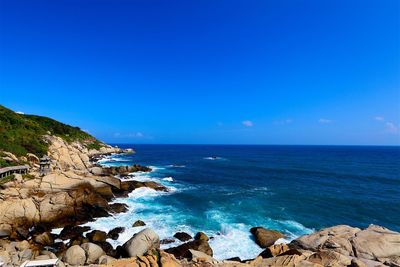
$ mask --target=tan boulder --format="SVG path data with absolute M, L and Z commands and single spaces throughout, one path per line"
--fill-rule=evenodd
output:
M 212 264 L 214 264 L 218 263 L 218 260 L 217 260 L 203 252 L 195 250 L 189 249 L 190 255 L 191 253 L 190 259 L 195 262 L 204 262 Z
M 159 237 L 152 229 L 148 228 L 145 229 L 136 234 L 123 245 L 123 247 L 127 254 L 131 257 L 141 256 L 143 255 L 148 251 L 154 248 L 159 248 L 160 246 L 160 242 Z
M 307 235 L 302 236 L 291 242 L 290 247 L 297 247 L 308 250 L 316 251 L 322 249 L 329 249 L 337 252 L 341 254 L 346 255 L 354 256 L 352 245 L 350 239 L 354 237 L 357 232 L 362 231 L 358 228 L 351 227 L 346 225 L 340 225 L 332 227 L 323 229 L 320 231 Z
M 76 266 L 83 265 L 85 264 L 86 260 L 86 254 L 84 249 L 77 245 L 74 245 L 67 249 L 66 253 L 64 254 L 63 261 L 70 265 Z
M 308 261 L 314 263 L 324 266 L 336 267 L 347 266 L 351 264 L 351 258 L 348 257 L 331 250 L 323 250 L 325 251 L 320 251 L 315 253 L 308 257 L 307 258 Z
M 102 255 L 98 260 L 98 264 L 103 265 L 109 265 L 115 261 L 116 261 L 116 259 L 110 256 L 106 255 Z
M 105 253 L 101 247 L 95 244 L 91 243 L 83 243 L 81 246 L 81 248 L 85 251 L 86 255 L 86 263 L 89 264 L 93 264 L 98 262 L 98 261 L 101 256 L 105 255 Z
M 18 159 L 13 153 L 5 151 L 2 151 L 3 154 L 7 156 L 6 157 L 10 160 L 9 161 L 17 162 L 19 161 Z
M 392 231 L 383 227 L 372 225 L 370 225 L 367 229 L 357 232 L 355 236 L 352 240 L 353 246 L 358 258 L 362 258 L 372 260 L 377 260 L 381 262 L 400 262 L 400 233 Z
M 283 238 L 284 236 L 283 234 L 277 231 L 273 230 L 266 229 L 262 227 L 255 227 L 250 230 L 253 235 L 254 235 L 256 242 L 260 247 L 265 248 L 266 248 L 274 244 L 279 238 Z
M 40 160 L 39 157 L 32 153 L 27 153 L 26 156 L 27 161 L 29 161 L 29 162 L 34 164 L 38 164 Z
M 268 248 L 263 251 L 260 255 L 261 256 L 264 258 L 268 258 L 277 256 L 289 250 L 290 249 L 288 245 L 286 244 L 277 244 L 275 245 L 269 246 Z
M 167 253 L 163 251 L 160 251 L 160 267 L 177 267 L 181 266 L 180 264 L 173 255 Z

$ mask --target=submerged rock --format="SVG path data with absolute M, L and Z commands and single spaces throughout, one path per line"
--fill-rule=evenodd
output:
M 87 234 L 86 233 L 86 237 L 92 242 L 104 242 L 107 238 L 107 233 L 103 231 L 97 230 L 95 230 L 91 232 Z
M 145 222 L 141 221 L 142 220 L 137 220 L 132 226 L 132 227 L 136 227 L 145 226 L 146 225 Z
M 191 256 L 190 250 L 193 250 L 202 252 L 209 256 L 213 257 L 213 253 L 212 249 L 208 243 L 208 238 L 204 233 L 200 232 L 195 235 L 195 240 L 191 241 L 190 241 L 179 246 L 167 249 L 165 251 L 172 254 L 177 258 L 190 258 Z
M 177 239 L 183 242 L 185 242 L 193 238 L 192 237 L 192 236 L 184 232 L 178 232 L 173 236 Z
M 107 237 L 113 239 L 113 240 L 117 240 L 119 236 L 119 234 L 123 233 L 125 230 L 125 228 L 123 227 L 117 227 L 113 229 L 108 232 Z

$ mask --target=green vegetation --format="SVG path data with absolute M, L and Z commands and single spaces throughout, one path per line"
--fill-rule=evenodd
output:
M 47 153 L 48 145 L 43 139 L 42 136 L 49 133 L 60 137 L 68 142 L 79 141 L 85 143 L 88 148 L 93 149 L 93 148 L 97 149 L 101 147 L 101 142 L 79 128 L 67 125 L 50 118 L 33 115 L 28 115 L 18 114 L 0 105 L 0 150 L 8 151 L 18 156 L 26 155 L 29 152 L 39 156 Z M 0 162 L 0 167 L 7 163 Z
M 23 180 L 31 180 L 36 178 L 34 175 L 30 174 L 23 174 L 22 176 Z
M 15 175 L 13 174 L 11 175 L 10 175 L 0 179 L 0 185 L 2 185 L 15 179 Z

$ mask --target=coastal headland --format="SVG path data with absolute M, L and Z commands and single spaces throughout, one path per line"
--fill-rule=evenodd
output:
M 322 229 L 314 233 L 300 237 L 286 244 L 278 242 L 284 235 L 277 231 L 256 225 L 248 231 L 253 235 L 255 241 L 264 251 L 255 259 L 245 259 L 235 258 L 220 260 L 213 258 L 213 251 L 208 242 L 211 237 L 201 232 L 193 236 L 183 232 L 177 233 L 169 239 L 160 240 L 156 229 L 146 228 L 131 237 L 126 243 L 113 247 L 108 241 L 117 239 L 120 234 L 126 230 L 122 227 L 117 227 L 106 233 L 97 229 L 91 229 L 81 224 L 103 217 L 127 211 L 127 205 L 118 202 L 119 198 L 128 197 L 129 193 L 141 187 L 146 187 L 159 191 L 168 191 L 167 187 L 153 181 L 142 182 L 123 178 L 138 172 L 150 172 L 151 168 L 139 165 L 112 167 L 105 167 L 97 164 L 98 159 L 114 153 L 134 153 L 133 149 L 122 149 L 105 144 L 79 129 L 42 117 L 17 114 L 0 106 L 1 133 L 0 160 L 0 168 L 25 165 L 29 166 L 28 173 L 16 173 L 0 179 L 0 266 L 19 266 L 25 262 L 33 260 L 59 259 L 59 266 L 82 266 L 89 265 L 154 267 L 189 266 L 356 266 L 400 266 L 400 234 L 380 226 L 372 225 L 365 229 L 342 225 Z M 175 239 L 182 241 L 181 245 L 164 250 L 160 250 L 160 245 Z M 49 158 L 50 166 L 45 172 L 40 160 L 44 155 Z M 131 227 L 145 226 L 147 222 L 137 221 Z M 57 233 L 51 230 L 56 228 L 62 229 Z

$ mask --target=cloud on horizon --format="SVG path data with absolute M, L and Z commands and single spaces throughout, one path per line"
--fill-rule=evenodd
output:
M 290 124 L 294 121 L 291 119 L 287 119 L 283 120 L 280 120 L 272 122 L 277 125 L 281 125 Z
M 247 127 L 252 127 L 254 125 L 252 121 L 248 120 L 244 120 L 246 121 L 242 121 L 242 124 Z
M 143 138 L 145 135 L 141 132 L 137 132 L 122 134 L 118 132 L 113 134 L 113 137 L 118 138 Z
M 318 122 L 322 124 L 329 124 L 333 122 L 332 120 L 324 118 L 320 118 Z

